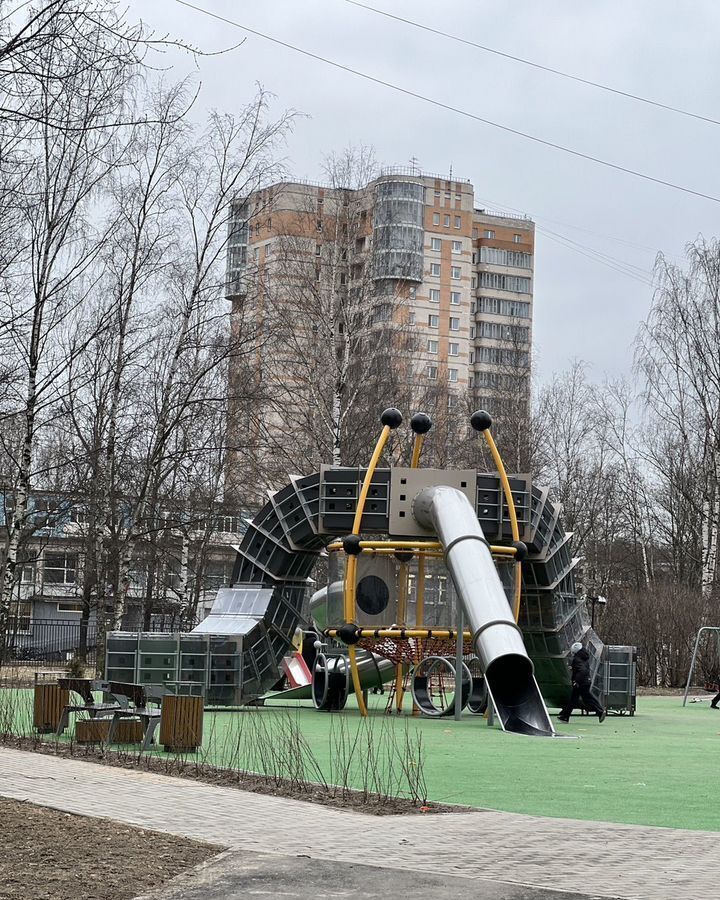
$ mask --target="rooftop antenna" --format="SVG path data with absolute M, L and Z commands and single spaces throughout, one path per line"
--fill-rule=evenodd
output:
M 418 168 L 419 161 L 417 157 L 413 156 L 410 159 L 411 167 L 412 171 L 412 175 L 415 175 Z
M 453 175 L 453 170 L 452 163 L 450 164 L 449 175 L 449 180 L 452 181 Z

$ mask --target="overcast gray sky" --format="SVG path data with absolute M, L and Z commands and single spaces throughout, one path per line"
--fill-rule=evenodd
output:
M 652 294 L 651 271 L 657 250 L 679 260 L 688 240 L 717 235 L 720 205 L 601 167 L 397 93 L 249 34 L 243 46 L 228 54 L 200 60 L 197 76 L 204 84 L 198 111 L 212 107 L 232 112 L 253 96 L 256 81 L 277 95 L 276 110 L 292 106 L 309 117 L 299 121 L 287 149 L 290 171 L 299 178 L 320 179 L 322 155 L 352 143 L 372 143 L 382 164 L 405 165 L 414 155 L 424 170 L 470 179 L 475 185 L 476 206 L 526 212 L 538 223 L 535 295 L 535 342 L 538 375 L 544 379 L 574 356 L 590 362 L 595 378 L 627 372 L 632 365 L 632 342 L 639 321 L 646 315 Z M 197 5 L 307 50 L 494 121 L 720 198 L 720 127 L 609 94 L 386 19 L 339 0 L 191 0 Z M 567 0 L 515 0 L 512 4 L 465 0 L 448 3 L 426 0 L 366 0 L 371 5 L 497 49 L 720 120 L 720 3 L 714 0 L 679 3 L 668 0 L 607 0 L 581 4 Z M 203 50 L 214 51 L 241 40 L 243 32 L 168 0 L 131 0 L 130 12 L 159 31 L 191 41 Z M 168 54 L 176 75 L 188 74 L 194 65 L 182 55 Z M 632 272 L 634 278 L 596 260 L 597 252 Z

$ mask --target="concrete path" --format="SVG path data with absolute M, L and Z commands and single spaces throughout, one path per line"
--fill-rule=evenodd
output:
M 504 894 L 480 893 L 480 887 L 493 883 L 627 900 L 695 900 L 716 895 L 717 833 L 587 822 L 485 811 L 439 815 L 375 817 L 154 774 L 0 748 L 0 795 L 80 814 L 112 818 L 130 824 L 252 852 L 259 867 L 261 854 L 327 861 L 331 872 L 348 865 L 405 871 L 459 880 L 475 879 L 476 897 L 502 898 Z M 509 900 L 544 896 L 537 893 L 505 894 Z M 262 890 L 283 897 L 276 886 Z
M 272 897 L 281 900 L 322 900 L 326 898 L 341 898 L 345 900 L 387 900 L 398 897 L 421 898 L 425 900 L 546 900 L 593 900 L 589 895 L 562 892 L 461 876 L 431 875 L 406 869 L 392 869 L 335 861 L 254 853 L 234 848 L 174 880 L 164 888 L 134 900 L 244 900 L 249 897 Z

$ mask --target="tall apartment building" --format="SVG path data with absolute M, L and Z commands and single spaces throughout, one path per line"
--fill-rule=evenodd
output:
M 249 286 L 282 279 L 283 244 L 291 234 L 309 261 L 317 260 L 317 279 L 322 279 L 321 260 L 327 264 L 328 245 L 337 243 L 340 220 L 347 238 L 348 220 L 352 219 L 352 240 L 339 261 L 341 285 L 351 285 L 358 279 L 372 279 L 380 319 L 393 314 L 388 305 L 401 300 L 408 326 L 414 334 L 413 377 L 419 382 L 447 386 L 449 406 L 468 393 L 471 403 L 501 418 L 509 397 L 516 409 L 529 401 L 529 376 L 533 306 L 534 223 L 528 218 L 511 217 L 475 207 L 473 184 L 468 181 L 393 169 L 356 190 L 295 182 L 279 182 L 236 202 L 231 218 L 227 268 L 228 298 L 239 308 L 247 306 Z M 282 305 L 282 288 L 272 301 Z M 348 211 L 344 218 L 337 216 L 339 210 Z

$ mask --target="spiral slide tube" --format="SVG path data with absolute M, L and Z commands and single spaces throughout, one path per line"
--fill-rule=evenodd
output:
M 413 515 L 420 525 L 435 531 L 445 551 L 446 563 L 465 614 L 466 624 L 473 635 L 473 643 L 484 672 L 488 690 L 498 714 L 503 730 L 527 735 L 553 736 L 554 729 L 533 673 L 533 665 L 527 654 L 520 629 L 516 623 L 473 506 L 462 492 L 448 485 L 424 488 L 416 497 L 413 506 Z

